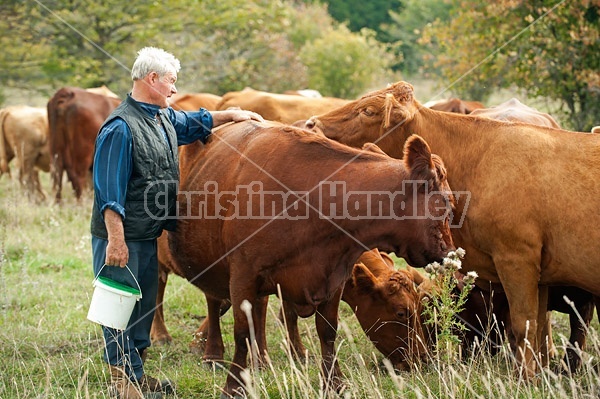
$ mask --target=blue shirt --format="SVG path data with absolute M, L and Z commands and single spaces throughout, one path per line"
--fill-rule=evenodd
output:
M 132 172 L 132 136 L 128 126 L 121 118 L 117 118 L 101 129 L 98 135 L 93 163 L 93 179 L 96 196 L 96 205 L 103 216 L 106 207 L 120 214 L 123 220 L 126 216 L 124 207 L 128 182 Z M 170 107 L 165 110 L 177 133 L 177 146 L 189 144 L 197 140 L 205 142 L 211 132 L 213 124 L 212 115 L 204 108 L 196 112 L 176 111 Z M 142 109 L 152 116 L 157 116 L 160 106 L 138 102 Z M 168 141 L 163 127 L 164 138 Z

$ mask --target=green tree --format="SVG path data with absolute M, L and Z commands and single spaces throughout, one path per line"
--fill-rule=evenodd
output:
M 343 98 L 354 98 L 366 90 L 384 76 L 389 75 L 389 69 L 392 59 L 385 46 L 375 40 L 375 32 L 363 28 L 359 35 L 352 35 L 346 26 L 342 25 L 303 47 L 300 56 L 309 71 L 309 86 L 325 95 Z
M 351 31 L 358 32 L 364 28 L 368 28 L 376 32 L 378 39 L 383 40 L 387 39 L 382 34 L 381 28 L 382 24 L 387 24 L 391 22 L 390 11 L 398 11 L 403 3 L 399 0 L 372 0 L 368 1 L 360 0 L 327 0 L 329 13 L 339 22 L 346 23 Z
M 422 67 L 425 59 L 429 59 L 433 58 L 432 49 L 431 45 L 424 45 L 419 43 L 419 38 L 423 32 L 423 29 L 435 21 L 439 24 L 449 19 L 450 11 L 452 7 L 448 2 L 436 0 L 404 0 L 402 8 L 397 11 L 390 10 L 391 22 L 383 25 L 381 29 L 385 34 L 389 42 L 394 43 L 394 47 L 397 55 L 397 60 L 394 68 L 401 71 L 408 76 L 413 76 L 419 74 L 425 74 Z M 432 73 L 431 69 L 428 73 Z
M 338 26 L 321 4 L 306 4 L 292 0 L 277 2 L 265 0 L 171 0 L 167 3 L 144 0 L 94 2 L 90 0 L 50 0 L 43 2 L 28 2 L 8 0 L 0 5 L 3 17 L 0 23 L 0 40 L 4 50 L 0 55 L 0 67 L 4 72 L 0 77 L 1 88 L 9 87 L 36 91 L 49 97 L 61 86 L 69 85 L 89 87 L 105 84 L 122 97 L 130 87 L 129 69 L 138 49 L 148 45 L 165 48 L 182 60 L 182 70 L 177 84 L 180 91 L 202 91 L 220 94 L 249 87 L 276 92 L 309 87 L 308 68 L 298 55 L 303 47 L 320 39 Z M 346 29 L 346 41 L 367 42 L 378 48 L 376 42 L 360 33 L 352 33 Z M 343 69 L 369 69 L 362 64 L 351 64 L 358 56 L 351 53 L 344 59 L 351 63 Z M 372 77 L 355 70 L 353 74 L 369 82 Z M 358 79 L 351 79 L 341 84 L 356 85 Z M 364 81 L 356 87 L 364 87 Z
M 553 101 L 556 105 L 550 104 L 552 113 L 556 114 L 566 128 L 587 131 L 597 122 L 600 108 L 600 5 L 593 1 L 563 2 L 555 0 L 540 0 L 525 2 L 502 0 L 492 3 L 480 0 L 455 1 L 454 14 L 450 23 L 434 23 L 422 37 L 423 43 L 435 46 L 438 52 L 434 67 L 441 68 L 445 82 L 456 91 L 474 99 L 480 99 L 493 88 L 514 86 L 524 89 L 530 98 L 543 97 Z

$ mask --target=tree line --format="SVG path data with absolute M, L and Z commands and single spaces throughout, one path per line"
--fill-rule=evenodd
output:
M 130 87 L 129 70 L 137 49 L 147 45 L 162 47 L 175 54 L 182 62 L 179 90 L 219 94 L 248 87 L 275 92 L 304 88 L 316 89 L 325 95 L 346 98 L 354 98 L 387 82 L 418 77 L 436 82 L 444 94 L 485 102 L 494 91 L 503 88 L 519 88 L 531 98 L 544 98 L 566 128 L 585 131 L 598 124 L 600 85 L 599 29 L 600 7 L 597 1 L 536 0 L 527 2 L 470 0 L 375 0 L 371 2 L 352 0 L 321 2 L 317 0 L 248 1 L 236 0 L 172 0 L 165 2 L 142 0 L 94 2 L 90 0 L 7 0 L 1 4 L 0 41 L 4 51 L 0 53 L 0 102 L 5 88 L 33 90 L 47 96 L 63 85 L 90 87 L 105 84 L 122 96 Z

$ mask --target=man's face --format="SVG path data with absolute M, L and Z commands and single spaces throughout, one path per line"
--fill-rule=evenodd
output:
M 176 90 L 175 84 L 177 80 L 177 74 L 174 72 L 168 72 L 162 76 L 157 76 L 159 75 L 153 72 L 156 75 L 150 78 L 153 83 L 153 93 L 154 103 L 162 108 L 165 108 L 169 106 L 168 102 L 168 98 L 177 93 L 177 88 Z

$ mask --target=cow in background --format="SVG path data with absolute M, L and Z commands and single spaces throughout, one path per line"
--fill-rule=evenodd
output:
M 110 90 L 106 85 L 101 85 L 103 86 L 90 88 L 85 89 L 86 91 L 97 94 L 103 95 L 108 97 L 119 98 L 119 96 Z
M 93 93 L 77 87 L 65 87 L 58 90 L 48 102 L 47 107 L 49 126 L 49 143 L 53 169 L 52 174 L 53 185 L 56 192 L 56 202 L 60 202 L 62 197 L 62 188 L 63 172 L 67 172 L 67 177 L 74 189 L 76 198 L 80 199 L 84 189 L 89 184 L 95 141 L 99 129 L 105 120 L 121 101 L 121 99 Z
M 342 105 L 348 103 L 348 100 L 330 97 L 312 98 L 299 95 L 281 94 L 271 93 L 248 88 L 237 92 L 229 92 L 223 95 L 222 100 L 217 106 L 217 110 L 224 110 L 231 107 L 238 107 L 245 110 L 249 110 L 258 113 L 268 120 L 291 124 L 300 120 L 305 120 L 314 115 L 329 111 Z
M 29 197 L 37 201 L 45 201 L 46 195 L 40 183 L 38 169 L 46 172 L 50 172 L 50 159 L 48 143 L 48 123 L 46 109 L 22 105 L 6 107 L 0 110 L 0 175 L 6 173 L 10 174 L 9 163 L 15 156 L 18 163 L 18 178 L 21 185 L 26 191 Z
M 169 104 L 173 109 L 183 111 L 197 111 L 201 108 L 211 111 L 217 110 L 218 105 L 222 99 L 220 96 L 209 93 L 178 93 L 169 98 Z
M 476 101 L 466 101 L 456 98 L 450 98 L 448 99 L 430 101 L 424 104 L 425 107 L 439 111 L 450 112 L 464 114 L 469 114 L 478 109 L 484 108 L 484 104 L 480 102 Z
M 523 122 L 532 124 L 560 129 L 561 128 L 558 122 L 549 114 L 541 112 L 534 108 L 527 106 L 515 98 L 511 99 L 494 107 L 476 109 L 471 114 L 472 116 L 476 116 L 505 121 L 519 122 Z

